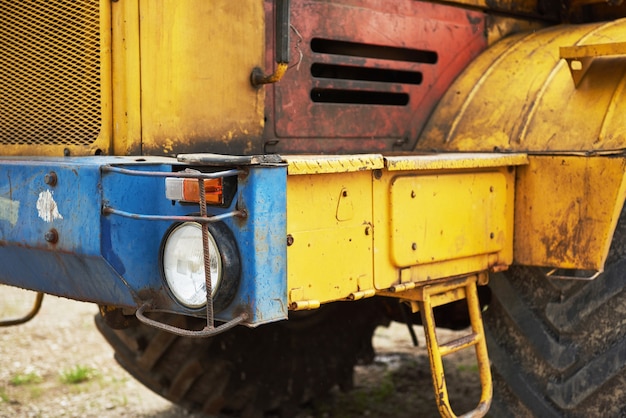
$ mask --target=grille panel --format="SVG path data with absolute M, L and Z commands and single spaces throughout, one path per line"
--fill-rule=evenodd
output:
M 102 125 L 100 53 L 100 9 L 98 0 L 72 1 L 44 1 L 22 0 L 18 1 L 0 0 L 0 145 L 90 145 L 96 141 Z
M 265 131 L 266 151 L 281 153 L 364 153 L 411 150 L 434 107 L 456 77 L 486 46 L 484 13 L 477 11 L 468 11 L 456 7 L 413 0 L 332 0 L 292 0 L 291 65 L 281 82 L 274 85 L 267 97 L 269 111 Z M 271 1 L 267 0 L 268 22 L 272 19 Z M 273 25 L 268 25 L 268 39 L 274 39 Z M 273 68 L 272 55 L 268 54 L 267 68 Z

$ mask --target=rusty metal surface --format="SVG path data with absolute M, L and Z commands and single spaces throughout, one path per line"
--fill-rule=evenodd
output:
M 478 12 L 424 2 L 404 0 L 398 1 L 368 0 L 355 5 L 348 2 L 323 2 L 307 0 L 292 1 L 291 66 L 281 81 L 268 91 L 267 98 L 266 150 L 284 153 L 293 152 L 369 152 L 410 149 L 432 108 L 454 78 L 486 45 L 484 14 Z M 266 7 L 269 22 L 272 15 L 271 4 L 268 0 Z M 268 24 L 268 39 L 273 39 L 272 25 Z M 268 66 L 274 55 L 267 52 Z

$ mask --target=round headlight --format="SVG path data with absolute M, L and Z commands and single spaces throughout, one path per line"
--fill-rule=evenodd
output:
M 186 222 L 173 228 L 165 240 L 162 258 L 164 277 L 169 289 L 178 302 L 187 307 L 194 309 L 203 307 L 207 302 L 202 235 L 202 228 L 200 224 L 193 222 Z M 212 290 L 212 296 L 216 295 L 222 279 L 222 257 L 213 235 L 209 232 L 208 244 L 210 251 L 210 267 Z

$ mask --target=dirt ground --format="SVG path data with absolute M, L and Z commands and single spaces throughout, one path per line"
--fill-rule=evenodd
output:
M 0 418 L 9 417 L 139 417 L 170 418 L 180 417 L 199 418 L 199 415 L 189 413 L 148 390 L 136 381 L 115 362 L 112 350 L 93 325 L 93 317 L 97 310 L 95 305 L 46 296 L 40 314 L 28 324 L 0 329 Z M 355 372 L 355 389 L 347 393 L 337 391 L 297 412 L 296 418 L 341 417 L 383 417 L 406 418 L 439 416 L 435 403 L 423 334 L 419 325 L 415 327 L 421 346 L 413 347 L 406 325 L 393 323 L 389 328 L 378 328 L 374 338 L 374 345 L 378 354 L 373 365 L 358 366 Z M 475 407 L 480 395 L 478 372 L 472 351 L 466 350 L 445 359 L 446 374 L 453 407 L 459 415 Z M 28 311 L 35 294 L 1 286 L 2 298 L 0 305 L 0 318 L 12 318 Z M 443 342 L 468 332 L 443 331 L 438 334 Z

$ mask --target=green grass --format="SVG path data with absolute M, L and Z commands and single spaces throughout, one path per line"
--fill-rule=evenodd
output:
M 0 402 L 1 402 L 5 403 L 10 401 L 10 399 L 6 392 L 4 388 L 0 388 Z
M 98 374 L 96 370 L 90 367 L 81 365 L 77 365 L 72 368 L 66 369 L 60 373 L 60 378 L 61 382 L 67 384 L 77 384 L 85 382 L 90 380 L 97 376 Z
M 9 381 L 10 384 L 14 386 L 20 386 L 34 384 L 42 382 L 42 378 L 35 372 L 30 372 L 28 373 L 18 373 L 13 376 Z
M 465 372 L 478 373 L 479 369 L 477 364 L 468 364 L 470 365 L 464 364 L 460 364 L 458 365 L 457 366 L 457 370 L 461 372 Z

